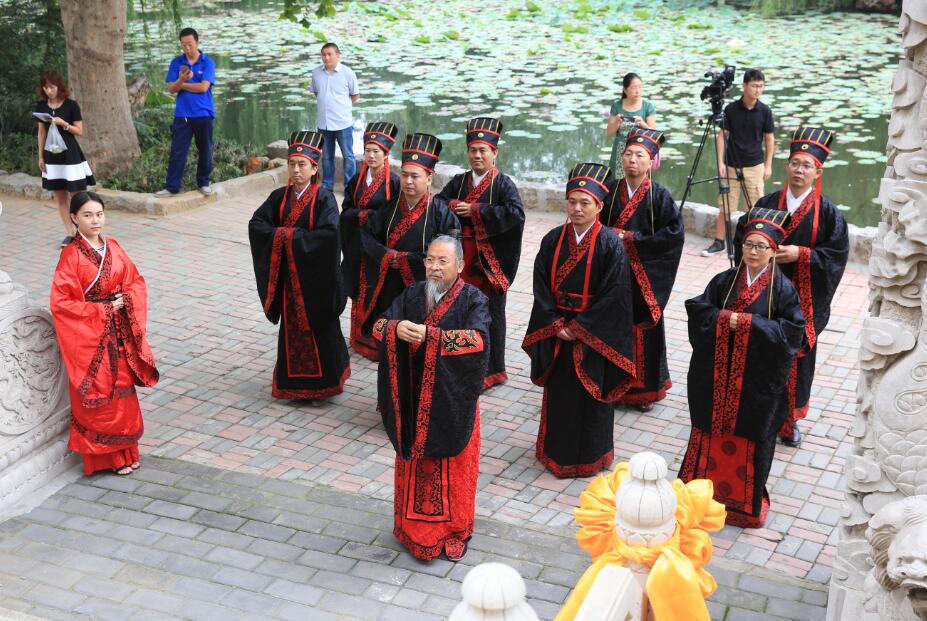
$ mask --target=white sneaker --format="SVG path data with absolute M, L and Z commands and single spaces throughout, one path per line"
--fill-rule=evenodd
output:
M 208 185 L 206 186 L 202 186 L 198 188 L 199 192 L 205 196 L 209 196 L 213 194 L 214 194 L 215 191 L 211 188 L 212 187 Z
M 176 192 L 172 192 L 166 189 L 162 189 L 154 193 L 154 197 L 159 198 L 163 198 L 173 196 L 177 194 Z

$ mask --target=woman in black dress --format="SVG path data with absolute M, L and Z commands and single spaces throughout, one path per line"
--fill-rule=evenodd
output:
M 38 164 L 42 174 L 43 189 L 53 192 L 66 235 L 61 244 L 62 248 L 72 242 L 74 229 L 69 216 L 69 196 L 96 184 L 92 172 L 75 137 L 82 136 L 82 119 L 79 104 L 68 97 L 69 91 L 62 77 L 57 71 L 43 71 L 38 92 L 40 99 L 35 110 L 38 121 Z M 50 128 L 53 123 L 63 139 L 66 149 L 58 153 L 45 148 Z

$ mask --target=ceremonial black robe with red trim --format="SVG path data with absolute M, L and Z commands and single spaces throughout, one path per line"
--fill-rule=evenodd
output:
M 534 267 L 534 302 L 527 332 L 522 346 L 531 359 L 531 380 L 544 389 L 536 456 L 557 477 L 589 476 L 609 466 L 613 459 L 614 402 L 624 394 L 634 379 L 633 305 L 628 262 L 623 244 L 614 232 L 597 221 L 577 245 L 573 225 L 568 223 L 552 230 L 542 239 Z M 557 335 L 565 326 L 576 338 L 575 342 L 560 339 Z
M 349 358 L 338 318 L 347 303 L 340 268 L 340 247 L 337 204 L 331 192 L 314 184 L 306 189 L 299 201 L 290 185 L 274 190 L 263 204 L 256 210 L 249 223 L 249 237 L 258 291 L 265 315 L 275 325 L 283 317 L 278 339 L 278 356 L 273 379 L 273 397 L 285 399 L 320 399 L 342 392 L 344 382 L 350 375 Z
M 478 400 L 488 358 L 489 316 L 487 299 L 480 291 L 458 279 L 429 314 L 426 308 L 424 283 L 415 283 L 406 289 L 375 324 L 373 334 L 379 342 L 378 405 L 387 434 L 397 453 L 394 497 L 395 535 L 416 557 L 429 560 L 444 551 L 460 553 L 473 528 L 480 441 Z M 428 327 L 424 342 L 413 344 L 398 339 L 397 326 L 403 319 Z
M 794 423 L 807 415 L 815 368 L 817 338 L 828 324 L 831 302 L 841 279 L 848 259 L 849 247 L 848 229 L 845 219 L 833 203 L 813 189 L 787 222 L 786 236 L 781 245 L 801 245 L 798 262 L 780 265 L 781 270 L 792 282 L 798 294 L 805 319 L 805 345 L 796 360 L 789 382 L 790 407 L 791 413 L 780 431 L 781 437 L 791 437 Z M 786 208 L 785 191 L 776 191 L 761 198 L 754 205 L 758 208 Z M 739 261 L 742 253 L 741 246 L 746 218 L 744 214 L 738 222 L 735 239 L 735 257 Z
M 400 180 L 397 174 L 390 172 L 389 167 L 385 164 L 373 179 L 370 185 L 366 185 L 367 164 L 363 163 L 359 171 L 348 183 L 345 189 L 339 226 L 341 235 L 343 257 L 341 267 L 348 295 L 352 300 L 350 338 L 351 346 L 369 352 L 376 350 L 376 343 L 361 334 L 360 327 L 360 309 L 357 302 L 360 279 L 359 274 L 362 250 L 360 240 L 360 231 L 372 213 L 381 209 L 390 208 L 398 201 L 400 193 Z
M 506 327 L 506 293 L 514 280 L 519 263 L 525 218 L 523 206 L 517 187 L 510 177 L 492 168 L 475 188 L 472 184 L 472 171 L 454 176 L 438 195 L 446 200 L 452 210 L 459 201 L 471 204 L 470 214 L 461 218 L 465 266 L 462 278 L 470 284 L 476 286 L 488 296 L 492 321 L 490 341 L 490 359 L 483 389 L 503 383 L 507 380 L 505 363 Z
M 646 177 L 632 197 L 628 198 L 627 179 L 622 179 L 613 184 L 599 219 L 618 233 L 624 233 L 623 240 L 631 270 L 634 305 L 634 325 L 636 380 L 618 403 L 629 404 L 651 403 L 663 399 L 672 384 L 668 370 L 663 315 L 673 287 L 684 243 L 684 225 L 681 213 L 668 190 Z
M 368 347 L 373 322 L 409 284 L 424 279 L 424 259 L 428 245 L 434 237 L 460 229 L 460 224 L 443 199 L 426 194 L 413 209 L 409 209 L 403 195 L 390 206 L 372 213 L 361 230 L 361 263 L 359 271 L 358 296 L 356 302 L 358 306 L 361 339 L 355 341 L 354 346 L 358 352 L 372 360 L 378 360 L 377 348 Z M 392 268 L 389 263 L 394 257 L 399 268 Z
M 770 504 L 765 487 L 774 455 L 777 433 L 789 412 L 786 388 L 790 369 L 803 342 L 804 321 L 798 296 L 791 282 L 777 271 L 770 286 L 771 265 L 749 288 L 746 284 L 746 268 L 732 268 L 715 276 L 700 296 L 686 301 L 689 337 L 692 349 L 687 388 L 692 429 L 687 450 L 679 475 L 685 481 L 706 477 L 714 481 L 714 498 L 726 506 L 728 513 L 727 524 L 756 528 L 763 526 Z M 736 330 L 730 330 L 731 313 L 739 313 Z M 769 290 L 774 291 L 770 308 Z M 737 281 L 732 291 L 730 286 L 735 277 Z

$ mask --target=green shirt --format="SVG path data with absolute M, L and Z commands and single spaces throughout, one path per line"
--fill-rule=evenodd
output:
M 611 106 L 610 113 L 611 116 L 619 115 L 632 117 L 635 116 L 639 116 L 646 121 L 648 117 L 656 114 L 656 109 L 653 103 L 646 99 L 642 100 L 642 105 L 639 111 L 627 111 L 622 105 L 622 100 L 620 99 L 613 102 Z

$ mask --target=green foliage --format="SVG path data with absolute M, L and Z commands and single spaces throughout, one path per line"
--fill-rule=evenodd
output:
M 766 17 L 770 17 L 800 13 L 813 10 L 830 11 L 836 11 L 854 8 L 855 0 L 753 0 L 751 10 L 759 13 Z
M 707 30 L 712 28 L 711 24 L 691 23 L 686 25 L 686 29 L 695 30 Z
M 543 12 L 542 11 L 541 7 L 534 2 L 530 0 L 528 0 L 525 5 L 525 11 L 534 14 Z
M 444 37 L 450 40 L 457 40 L 460 38 L 460 34 L 456 31 L 455 30 L 451 30 L 444 33 Z
M 316 7 L 315 11 L 311 11 L 310 5 L 312 0 L 284 0 L 279 17 L 279 19 L 291 21 L 299 24 L 304 28 L 308 30 L 311 26 L 312 22 L 310 15 L 319 18 L 334 17 L 336 13 L 333 0 L 316 0 Z
M 634 32 L 635 30 L 631 25 L 627 24 L 612 24 L 607 27 L 609 31 L 617 33 Z
M 5 134 L 0 149 L 0 169 L 10 172 L 24 172 L 34 176 L 40 176 L 40 171 L 38 167 L 37 139 L 35 134 L 30 134 L 16 132 Z
M 430 38 L 426 35 L 419 35 L 414 38 L 414 41 L 420 44 L 427 44 L 430 42 Z
M 0 3 L 0 40 L 6 43 L 0 47 L 0 153 L 8 150 L 7 135 L 14 133 L 33 133 L 36 126 L 31 114 L 37 100 L 40 75 L 44 70 L 55 69 L 66 77 L 67 73 L 64 38 L 58 6 L 56 0 L 21 0 L 14 2 Z
M 571 24 L 567 23 L 562 26 L 563 32 L 568 34 L 579 33 L 588 33 L 590 29 L 586 26 L 577 24 Z

